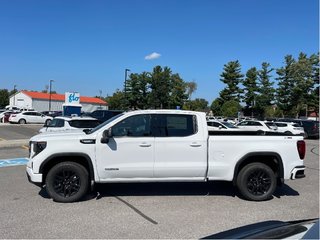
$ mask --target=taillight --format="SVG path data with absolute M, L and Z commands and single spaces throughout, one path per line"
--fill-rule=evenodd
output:
M 300 159 L 304 159 L 306 150 L 306 146 L 305 141 L 301 140 L 297 142 L 297 148 L 299 155 Z

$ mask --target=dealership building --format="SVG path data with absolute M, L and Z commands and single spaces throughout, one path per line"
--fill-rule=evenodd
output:
M 108 109 L 106 102 L 99 98 L 81 96 L 77 93 L 53 94 L 23 90 L 16 93 L 10 96 L 10 106 L 16 106 L 22 108 L 33 109 L 40 112 L 49 110 L 49 104 L 51 111 L 63 111 L 64 106 L 68 105 L 68 101 L 70 98 L 70 96 L 80 99 L 77 102 L 78 106 L 81 107 L 81 111 L 86 112 L 91 112 L 98 109 Z

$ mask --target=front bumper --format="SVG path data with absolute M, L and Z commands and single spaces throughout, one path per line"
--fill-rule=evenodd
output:
M 292 180 L 297 179 L 304 178 L 305 176 L 304 172 L 305 170 L 305 166 L 298 166 L 294 168 L 291 172 L 291 177 L 290 177 Z
M 31 168 L 27 167 L 26 170 L 27 175 L 29 182 L 30 182 L 38 186 L 42 186 L 42 174 L 37 174 L 33 173 L 33 170 Z

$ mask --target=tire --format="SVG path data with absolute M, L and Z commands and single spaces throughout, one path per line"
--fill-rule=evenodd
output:
M 251 163 L 243 167 L 240 171 L 237 177 L 237 186 L 240 193 L 245 199 L 252 201 L 262 201 L 266 200 L 271 199 L 277 185 L 277 181 L 276 176 L 273 170 L 268 166 L 262 163 L 255 162 L 257 163 Z
M 52 120 L 48 119 L 45 121 L 45 125 L 49 125 L 51 121 Z
M 21 119 L 17 122 L 20 124 L 26 124 L 26 120 L 25 119 Z
M 292 135 L 292 132 L 288 131 L 287 131 L 283 133 L 287 135 Z
M 53 166 L 48 173 L 45 180 L 47 192 L 52 199 L 57 202 L 61 202 L 65 203 L 78 201 L 85 196 L 88 190 L 89 184 L 89 177 L 87 169 L 81 165 L 77 163 L 73 162 L 63 162 Z

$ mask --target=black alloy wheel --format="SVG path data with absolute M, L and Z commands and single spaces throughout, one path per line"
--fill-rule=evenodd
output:
M 81 165 L 77 163 L 73 162 L 63 162 L 54 166 L 48 173 L 46 179 L 46 187 L 48 194 L 52 197 L 54 201 L 61 202 L 72 202 L 80 200 L 83 196 L 87 193 L 89 184 L 88 185 L 89 180 L 88 171 Z
M 241 194 L 245 199 L 255 201 L 261 201 L 270 199 L 276 188 L 277 182 L 276 176 L 273 170 L 267 165 L 262 163 L 257 162 L 255 163 L 251 163 L 243 167 L 240 171 L 237 178 L 237 186 Z
M 259 169 L 255 169 L 248 177 L 247 182 L 247 188 L 250 193 L 256 196 L 262 196 L 262 195 L 267 193 L 270 188 L 271 184 L 271 178 L 268 174 L 268 173 L 263 170 Z

